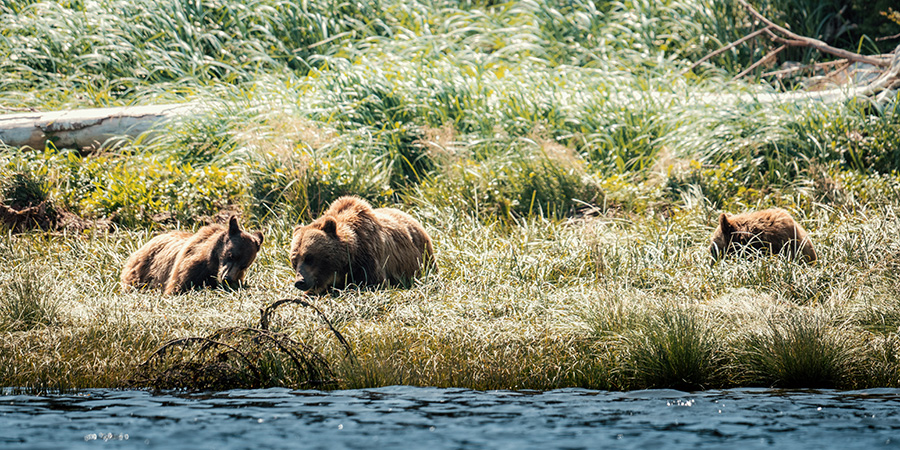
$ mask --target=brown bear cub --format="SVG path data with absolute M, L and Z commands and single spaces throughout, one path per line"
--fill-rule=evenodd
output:
M 127 259 L 121 274 L 121 283 L 124 291 L 132 287 L 161 288 L 166 295 L 182 293 L 190 289 L 208 286 L 215 288 L 220 283 L 228 285 L 241 283 L 247 269 L 255 259 L 263 241 L 262 232 L 247 233 L 240 228 L 235 216 L 231 216 L 228 225 L 215 224 L 204 226 L 195 233 L 172 231 L 155 237 L 135 252 Z
M 726 255 L 742 248 L 749 248 L 766 251 L 776 254 L 786 250 L 791 257 L 796 257 L 799 253 L 806 262 L 816 262 L 817 255 L 803 227 L 793 219 L 787 211 L 777 208 L 764 210 L 734 215 L 722 213 L 719 218 L 719 225 L 712 236 L 710 250 L 714 261 Z
M 393 208 L 383 208 L 373 209 L 367 201 L 354 196 L 345 196 L 334 201 L 321 217 L 308 225 L 294 227 L 290 253 L 290 261 L 296 274 L 295 287 L 310 294 L 318 294 L 329 288 L 342 289 L 351 284 L 362 286 L 405 285 L 421 273 L 424 267 L 434 266 L 434 254 L 431 239 L 421 224 L 406 213 Z

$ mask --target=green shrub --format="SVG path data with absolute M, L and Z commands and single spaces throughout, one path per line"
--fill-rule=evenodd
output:
M 671 200 L 676 200 L 689 193 L 692 188 L 696 187 L 706 200 L 710 202 L 712 207 L 718 209 L 725 209 L 731 203 L 737 200 L 752 200 L 746 203 L 753 203 L 759 192 L 757 189 L 747 187 L 747 180 L 740 177 L 746 177 L 747 173 L 731 160 L 726 161 L 710 167 L 704 167 L 699 161 L 691 160 L 687 168 L 674 168 L 670 166 L 666 180 L 665 193 Z
M 183 223 L 194 223 L 204 216 L 211 216 L 230 205 L 242 204 L 245 192 L 241 175 L 215 166 L 194 167 L 189 164 L 181 164 L 169 159 L 159 160 L 148 157 L 127 159 L 99 160 L 87 163 L 88 170 L 94 173 L 89 191 L 80 202 L 83 211 L 94 217 L 109 217 L 126 226 L 137 227 L 150 225 L 157 214 L 169 215 Z

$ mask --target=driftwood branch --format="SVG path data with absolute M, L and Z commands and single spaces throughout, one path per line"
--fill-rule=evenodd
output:
M 849 60 L 843 59 L 830 61 L 819 63 L 804 65 L 771 71 L 761 74 L 761 77 L 776 76 L 786 75 L 795 72 L 812 69 L 823 69 L 832 66 L 841 66 L 847 64 Z
M 776 55 L 782 51 L 787 48 L 787 45 L 781 45 L 781 46 L 772 51 L 768 53 L 762 58 L 758 61 L 734 77 L 733 80 L 736 80 L 741 78 L 754 70 L 758 67 L 764 64 L 773 59 Z
M 830 46 L 819 40 L 798 35 L 786 29 L 775 24 L 756 10 L 745 0 L 737 0 L 754 18 L 766 24 L 769 29 L 783 36 L 776 38 L 782 41 L 775 41 L 786 45 L 802 47 L 812 47 L 822 52 L 834 55 L 851 61 L 860 62 L 873 65 L 877 67 L 886 68 L 890 66 L 890 62 L 862 55 L 833 47 Z
M 845 67 L 853 63 L 862 63 L 873 67 L 875 72 L 880 72 L 878 78 L 868 84 L 851 86 L 849 91 L 845 85 L 834 92 L 821 92 L 814 96 L 821 100 L 831 100 L 848 97 L 877 95 L 876 101 L 880 101 L 890 95 L 900 84 L 900 45 L 889 55 L 866 56 L 829 46 L 820 40 L 802 36 L 774 23 L 763 15 L 745 0 L 736 0 L 754 20 L 764 26 L 736 41 L 705 56 L 682 73 L 684 74 L 694 69 L 700 64 L 717 55 L 751 39 L 763 35 L 779 46 L 733 78 L 740 79 L 771 60 L 788 47 L 807 47 L 814 48 L 821 52 L 840 57 L 841 60 L 767 72 L 763 76 L 781 75 L 810 68 L 816 68 L 834 65 Z
M 301 299 L 281 299 L 269 305 L 265 308 L 260 309 L 261 316 L 259 326 L 260 329 L 268 331 L 270 323 L 270 317 L 277 308 L 284 304 L 298 304 L 302 306 L 312 308 L 325 323 L 343 346 L 347 352 L 347 355 L 355 361 L 355 357 L 349 344 L 340 332 L 335 328 L 331 322 L 323 312 L 313 304 Z
M 730 43 L 705 56 L 696 62 L 683 72 L 682 75 L 692 71 L 701 64 L 709 59 L 714 57 L 739 45 L 768 31 L 770 27 L 766 27 L 747 35 L 736 41 Z
M 890 40 L 900 38 L 900 33 L 897 34 L 889 36 L 884 36 L 876 38 L 875 39 L 876 42 L 887 40 Z

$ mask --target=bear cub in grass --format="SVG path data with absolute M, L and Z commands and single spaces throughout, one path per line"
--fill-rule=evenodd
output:
M 329 288 L 342 289 L 351 284 L 363 286 L 404 285 L 420 274 L 424 267 L 434 266 L 434 254 L 431 239 L 421 224 L 406 213 L 393 208 L 383 208 L 373 209 L 367 201 L 354 196 L 345 196 L 334 201 L 321 217 L 306 226 L 296 226 L 293 231 L 290 253 L 290 261 L 296 275 L 294 287 L 311 294 L 318 294 Z
M 724 213 L 719 216 L 719 224 L 712 236 L 710 250 L 714 261 L 720 259 L 725 255 L 747 247 L 776 254 L 786 251 L 792 257 L 797 257 L 798 253 L 807 262 L 816 262 L 817 256 L 805 230 L 800 224 L 796 222 L 788 212 L 780 208 L 770 209 L 733 215 Z
M 155 237 L 135 252 L 127 260 L 121 274 L 122 289 L 137 288 L 162 288 L 166 295 L 183 293 L 189 289 L 203 287 L 217 287 L 219 283 L 230 285 L 242 282 L 247 269 L 255 259 L 263 241 L 263 234 L 258 231 L 249 234 L 241 229 L 235 216 L 231 216 L 228 225 L 215 224 L 204 226 L 195 233 L 180 231 L 172 231 Z

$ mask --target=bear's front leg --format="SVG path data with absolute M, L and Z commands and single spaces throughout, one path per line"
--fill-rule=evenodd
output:
M 177 262 L 165 287 L 164 294 L 169 295 L 181 294 L 190 289 L 206 286 L 215 288 L 218 284 L 214 273 L 210 270 L 206 261 L 189 260 L 182 260 Z

